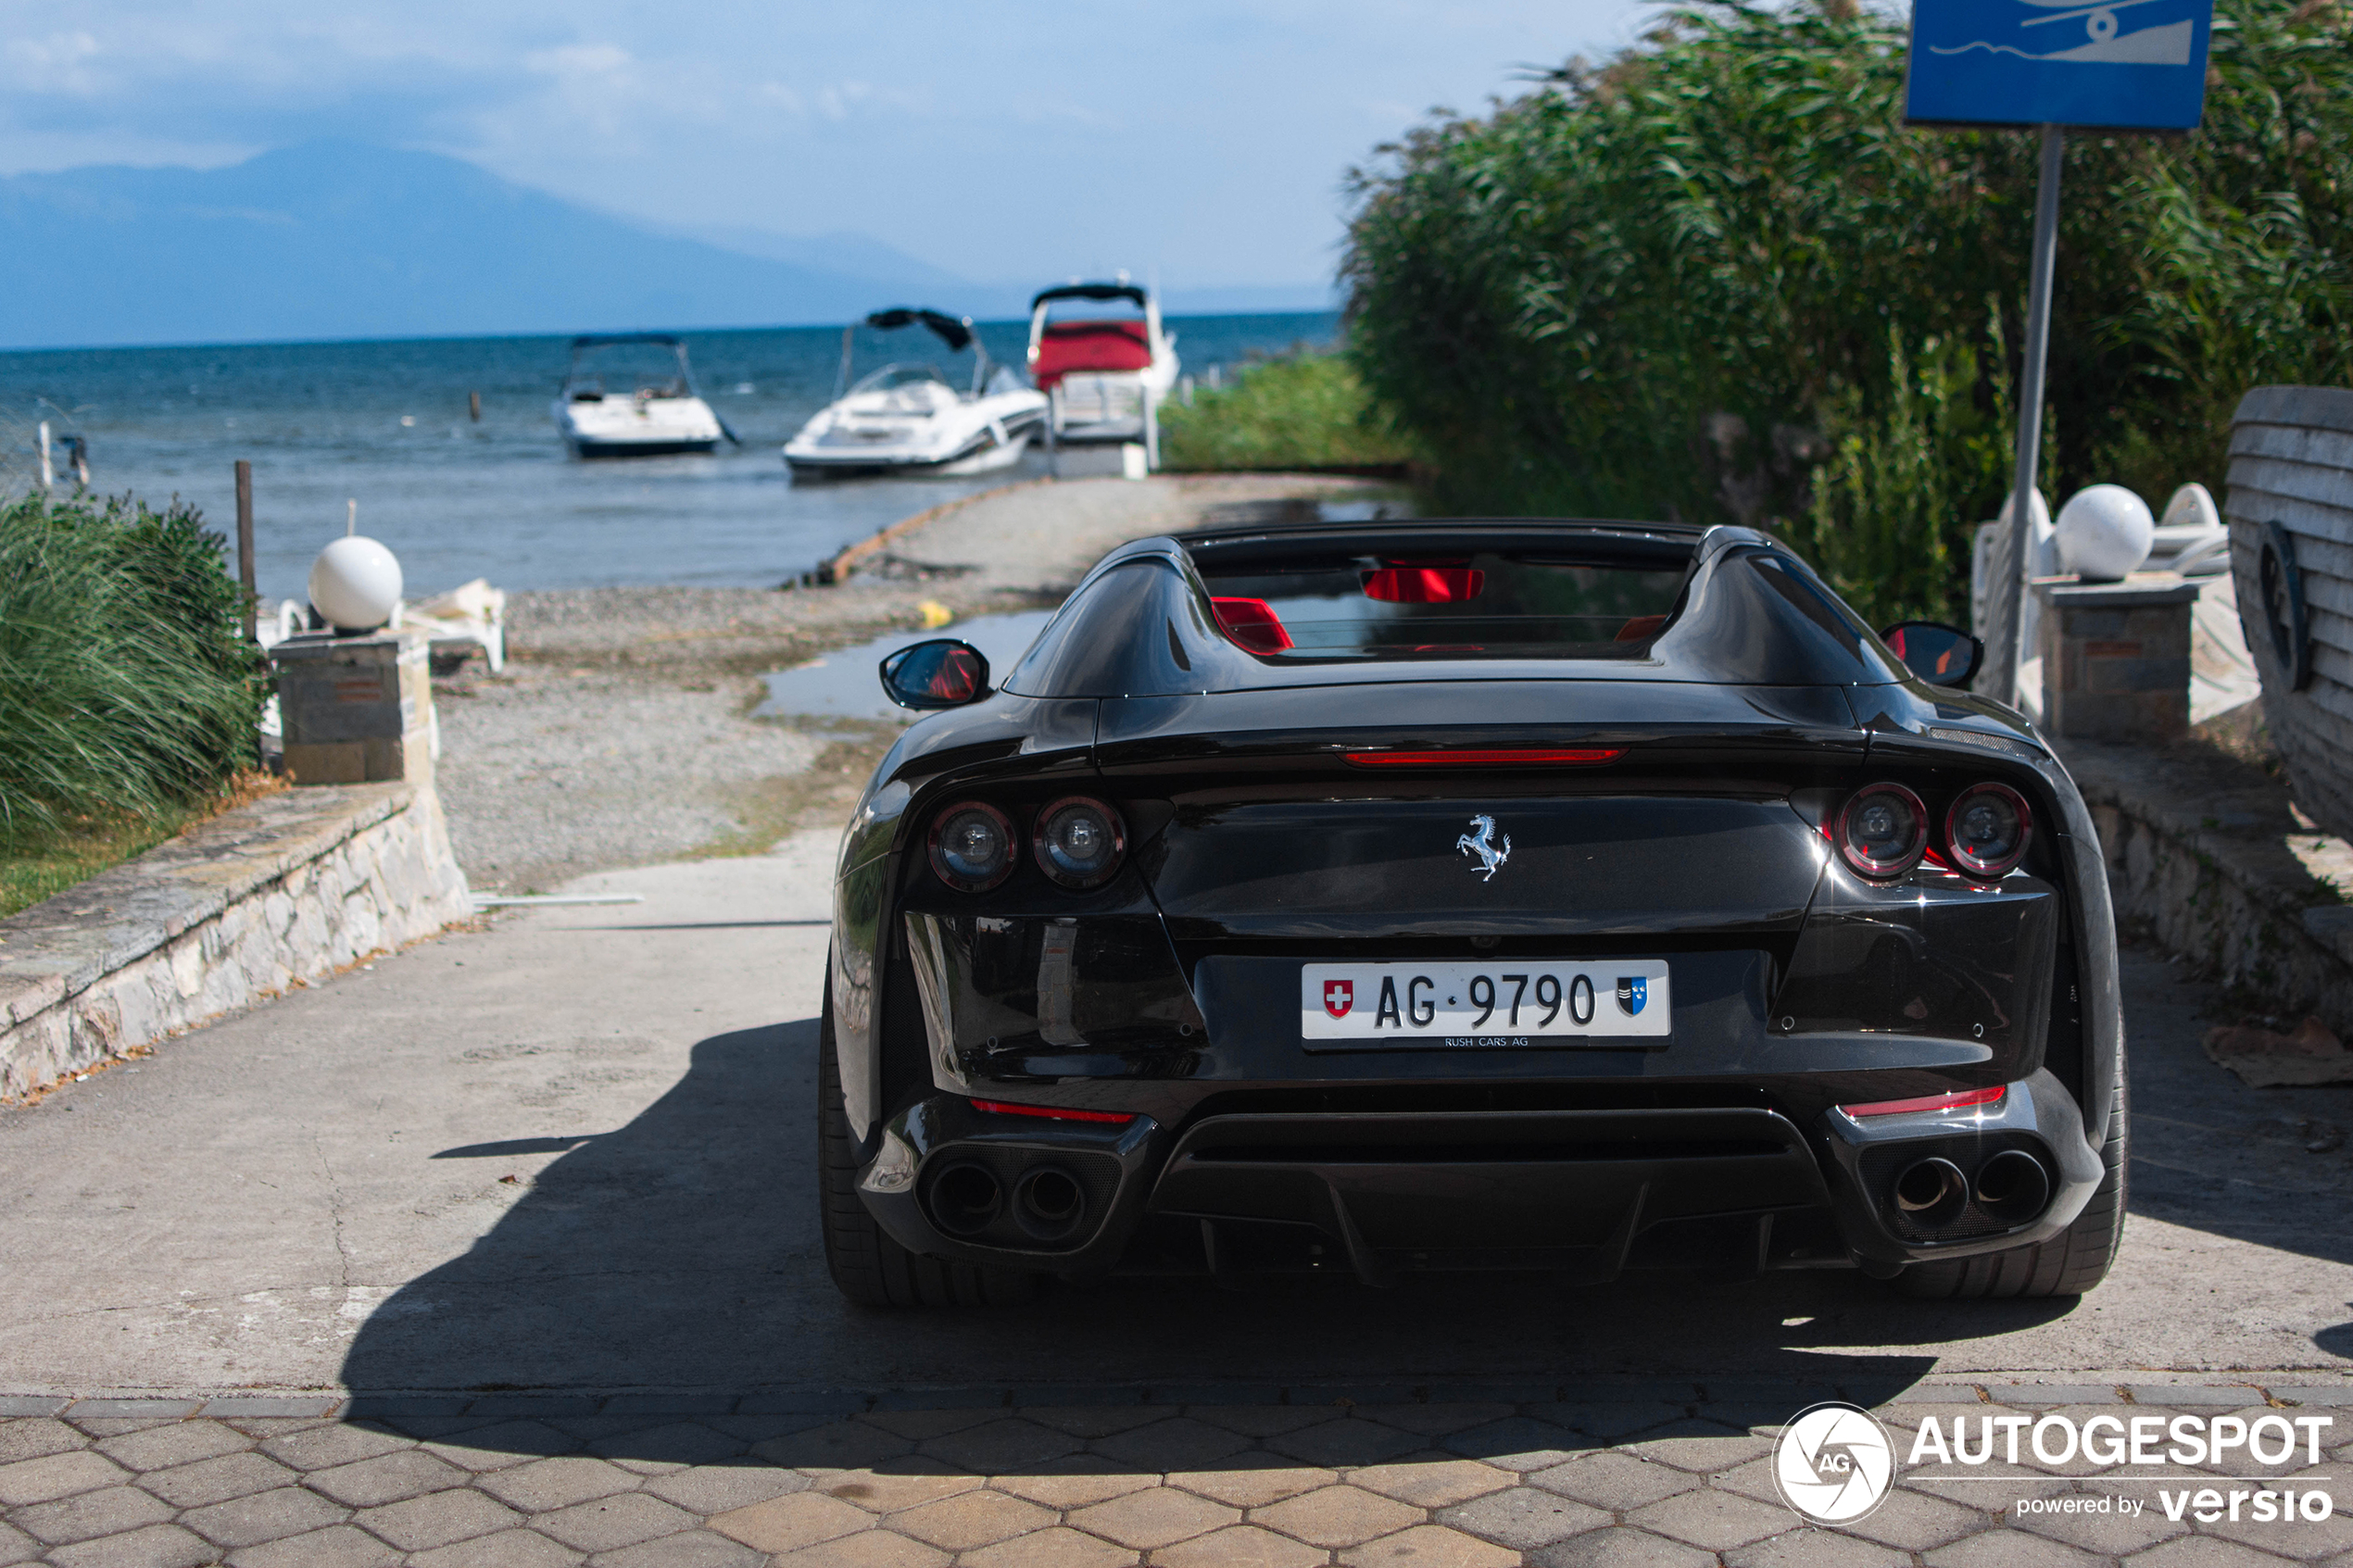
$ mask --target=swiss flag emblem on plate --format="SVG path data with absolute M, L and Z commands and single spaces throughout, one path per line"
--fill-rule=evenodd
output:
M 1327 983 L 1324 988 L 1324 1005 L 1330 1016 L 1336 1019 L 1342 1018 L 1351 1010 L 1353 1004 L 1353 983 L 1345 980 L 1334 980 Z

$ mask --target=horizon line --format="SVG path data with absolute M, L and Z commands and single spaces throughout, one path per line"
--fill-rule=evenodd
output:
M 582 333 L 570 331 L 534 331 L 508 332 L 433 332 L 366 336 L 179 340 L 67 345 L 0 345 L 0 355 L 62 353 L 142 352 L 170 349 L 216 349 L 258 347 L 348 346 L 377 344 L 552 341 L 567 342 Z M 664 326 L 600 329 L 600 332 L 662 332 L 683 336 L 789 332 L 831 332 L 862 324 L 856 321 L 690 327 Z M 1164 319 L 1171 321 L 1295 316 L 1341 316 L 1344 307 L 1338 302 L 1319 308 L 1265 308 L 1214 311 L 1164 312 Z M 1026 327 L 1028 318 L 1025 316 L 973 318 L 974 325 Z

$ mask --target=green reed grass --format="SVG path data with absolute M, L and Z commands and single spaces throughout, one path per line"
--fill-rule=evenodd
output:
M 1353 364 L 1336 356 L 1297 350 L 1246 366 L 1234 384 L 1221 389 L 1196 388 L 1192 406 L 1171 402 L 1161 412 L 1163 466 L 1176 470 L 1262 470 L 1393 468 L 1408 462 L 1412 448 L 1387 413 L 1375 404 Z
M 256 759 L 257 724 L 265 692 L 262 660 L 242 636 L 240 591 L 225 569 L 221 536 L 206 530 L 196 510 L 176 503 L 160 512 L 128 498 L 56 500 L 37 494 L 0 504 L 0 851 L 36 856 L 74 833 L 112 832 L 124 817 L 160 822 L 209 796 Z

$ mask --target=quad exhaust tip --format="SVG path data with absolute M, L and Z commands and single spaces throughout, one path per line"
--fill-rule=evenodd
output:
M 2041 1213 L 2050 1200 L 2051 1184 L 2047 1173 L 2039 1160 L 2020 1150 L 2011 1149 L 1994 1154 L 1978 1172 L 1974 1194 L 1978 1206 L 1987 1216 L 2007 1225 L 2024 1223 Z
M 1897 1209 L 1910 1223 L 1923 1230 L 1939 1230 L 1957 1221 L 1969 1202 L 1970 1184 L 1959 1168 L 1948 1160 L 1934 1156 L 1915 1161 L 1898 1175 L 1893 1190 Z
M 1015 1217 L 1026 1231 L 1042 1241 L 1061 1240 L 1075 1232 L 1083 1219 L 1086 1206 L 1085 1192 L 1076 1178 L 1059 1166 L 1045 1164 L 1026 1170 L 1016 1184 L 1013 1199 Z
M 942 1170 L 933 1183 L 930 1194 L 932 1216 L 941 1229 L 959 1236 L 975 1236 L 987 1228 L 1003 1207 L 1004 1193 L 996 1176 L 982 1165 L 968 1161 L 954 1163 Z

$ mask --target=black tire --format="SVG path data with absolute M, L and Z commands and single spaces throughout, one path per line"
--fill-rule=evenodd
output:
M 1929 1298 L 2047 1298 L 2081 1295 L 2101 1283 L 2118 1255 L 2125 1220 L 2128 1176 L 2127 1096 L 2123 1063 L 2120 1060 L 2106 1140 L 2101 1150 L 2104 1176 L 2082 1213 L 2057 1236 L 2044 1243 L 1943 1262 L 1912 1265 L 1897 1279 L 1906 1294 Z
M 875 1308 L 1003 1306 L 1026 1300 L 1034 1293 L 1035 1276 L 1024 1272 L 940 1261 L 911 1253 L 880 1227 L 856 1192 L 858 1160 L 845 1113 L 836 1045 L 829 974 L 820 1021 L 817 1110 L 821 1226 L 827 1266 L 835 1285 L 851 1303 Z

